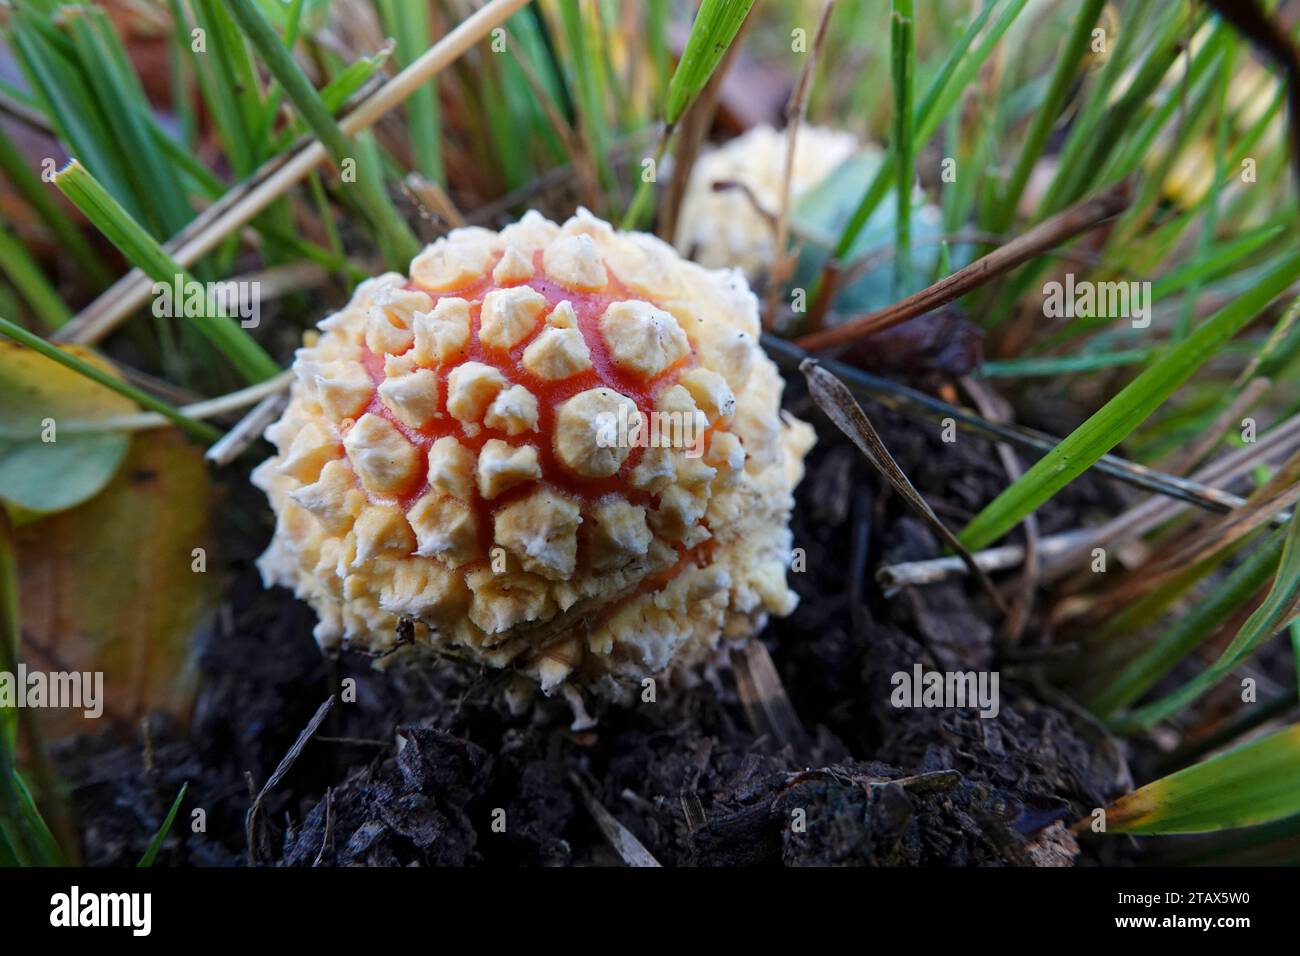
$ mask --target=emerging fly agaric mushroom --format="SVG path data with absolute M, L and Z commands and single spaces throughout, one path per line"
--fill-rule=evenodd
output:
M 549 691 L 568 681 L 616 698 L 627 683 L 676 665 L 699 665 L 723 643 L 745 639 L 772 613 L 786 614 L 797 602 L 785 579 L 792 546 L 787 520 L 813 429 L 779 411 L 782 379 L 758 346 L 757 302 L 739 272 L 700 268 L 648 234 L 622 233 L 582 210 L 561 227 L 532 212 L 498 233 L 478 228 L 457 229 L 413 259 L 409 278 L 392 272 L 362 283 L 345 309 L 324 319 L 294 360 L 296 376 L 288 409 L 266 432 L 279 451 L 254 473 L 278 517 L 274 538 L 259 564 L 265 582 L 293 589 L 318 612 L 317 640 L 328 651 L 347 645 L 379 654 L 394 649 L 400 620 L 414 621 L 415 646 L 451 648 L 492 666 L 521 669 Z
M 768 217 L 775 216 L 780 206 L 786 158 L 786 132 L 762 124 L 718 147 L 702 154 L 692 168 L 674 237 L 677 249 L 707 267 L 738 266 L 752 282 L 770 270 L 774 252 L 774 231 Z M 824 179 L 860 147 L 852 133 L 805 125 L 798 130 L 791 175 L 792 200 Z M 869 147 L 876 154 L 879 147 Z

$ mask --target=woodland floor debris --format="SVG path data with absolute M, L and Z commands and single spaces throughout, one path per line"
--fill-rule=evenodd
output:
M 595 729 L 574 733 L 567 704 L 557 699 L 514 717 L 502 702 L 501 675 L 451 661 L 432 670 L 405 669 L 379 674 L 356 654 L 336 664 L 322 658 L 311 638 L 312 612 L 282 591 L 262 592 L 251 564 L 264 539 L 227 530 L 233 580 L 201 655 L 203 682 L 189 732 L 165 721 L 148 721 L 127 744 L 110 735 L 68 740 L 58 748 L 58 765 L 71 786 L 90 864 L 130 864 L 139 857 L 182 782 L 191 783 L 185 809 L 159 857 L 159 864 L 242 864 L 246 858 L 244 819 L 254 792 L 271 775 L 324 698 L 347 676 L 357 681 L 357 703 L 337 705 L 259 809 L 270 864 L 564 865 L 622 864 L 585 807 L 570 775 L 578 773 L 595 797 L 661 864 L 1059 864 L 1074 861 L 1076 846 L 1063 827 L 1126 788 L 1129 779 L 1112 741 L 1027 681 L 1003 675 L 999 716 L 982 720 L 973 710 L 893 709 L 889 675 L 914 666 L 962 670 L 995 667 L 994 621 L 980 596 L 956 580 L 886 598 L 866 579 L 851 583 L 854 549 L 866 545 L 866 564 L 937 555 L 937 543 L 843 437 L 811 408 L 801 386 L 792 386 L 789 405 L 820 429 L 794 517 L 796 543 L 807 550 L 807 571 L 790 575 L 802 599 L 794 615 L 771 623 L 763 636 L 809 742 L 798 752 L 752 730 L 729 672 L 692 689 L 661 692 L 657 703 L 603 709 Z M 972 437 L 937 454 L 938 432 L 868 404 L 884 439 L 923 494 L 954 516 L 971 515 L 1005 480 L 985 444 Z M 1100 478 L 1078 481 L 1040 512 L 1048 534 L 1121 503 Z M 259 514 L 258 496 L 232 474 L 228 507 Z M 197 806 L 206 810 L 206 832 L 193 833 L 184 822 Z

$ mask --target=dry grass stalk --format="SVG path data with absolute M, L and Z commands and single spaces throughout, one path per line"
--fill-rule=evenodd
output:
M 218 246 L 226 237 L 249 222 L 329 157 L 325 146 L 315 139 L 305 145 L 265 164 L 247 183 L 234 188 L 235 198 L 228 203 L 229 194 L 207 211 L 221 210 L 205 219 L 189 237 L 173 248 L 169 242 L 164 247 L 181 266 L 188 267 Z M 341 120 L 338 126 L 346 137 L 365 130 L 405 100 L 432 77 L 448 67 L 493 29 L 529 2 L 525 0 L 490 0 Z M 94 311 L 92 321 L 80 314 L 59 331 L 61 341 L 88 343 L 99 342 L 148 299 L 153 282 L 141 272 L 134 269 L 87 308 Z
M 932 311 L 962 296 L 1053 248 L 1093 228 L 1118 214 L 1128 207 L 1132 197 L 1131 184 L 1123 182 L 1078 203 L 1049 218 L 1001 247 L 930 286 L 887 307 L 836 327 L 813 332 L 796 340 L 797 344 L 811 352 L 843 346 Z
M 777 218 L 773 260 L 767 283 L 763 316 L 764 328 L 770 331 L 774 326 L 780 294 L 793 271 L 798 257 L 787 250 L 790 227 L 790 211 L 793 171 L 798 133 L 806 114 L 818 57 L 823 46 L 835 0 L 825 0 L 821 9 L 813 43 L 809 50 L 797 84 L 787 106 L 787 119 L 782 187 Z

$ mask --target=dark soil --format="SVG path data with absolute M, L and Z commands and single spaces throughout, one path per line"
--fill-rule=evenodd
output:
M 310 636 L 314 615 L 283 590 L 263 591 L 251 563 L 270 535 L 270 511 L 242 473 L 228 470 L 225 508 L 232 516 L 223 546 L 231 581 L 220 612 L 202 642 L 202 684 L 189 728 L 158 718 L 133 731 L 62 742 L 55 759 L 70 786 L 89 864 L 133 864 L 143 852 L 182 783 L 190 782 L 184 808 L 158 859 L 159 865 L 257 864 L 268 865 L 582 865 L 620 862 L 583 800 L 584 787 L 664 865 L 853 864 L 1064 864 L 1091 860 L 1097 844 L 1087 843 L 1082 856 L 1064 827 L 1132 785 L 1118 746 L 1038 677 L 1025 652 L 1000 654 L 994 613 L 964 579 L 884 597 L 870 573 L 881 562 L 936 556 L 941 551 L 931 535 L 792 383 L 786 405 L 818 426 L 821 438 L 797 497 L 796 544 L 807 551 L 807 569 L 791 577 L 803 600 L 793 616 L 772 622 L 762 635 L 805 732 L 788 743 L 749 721 L 730 668 L 691 688 L 660 689 L 658 702 L 598 711 L 596 728 L 574 733 L 565 701 L 541 701 L 530 712 L 513 717 L 502 701 L 500 678 L 449 661 L 432 668 L 376 672 L 363 657 L 323 660 Z M 967 436 L 945 446 L 935 427 L 868 405 L 868 411 L 901 465 L 947 523 L 958 526 L 1007 484 L 992 445 Z M 890 675 L 919 663 L 943 670 L 999 670 L 1001 713 L 987 720 L 973 710 L 897 709 L 890 705 Z M 1116 491 L 1098 478 L 1072 484 L 1039 514 L 1044 534 L 1121 507 Z M 338 702 L 259 807 L 251 850 L 244 822 L 249 806 L 320 706 L 349 676 L 358 682 L 355 703 Z M 205 829 L 192 833 L 193 810 L 204 810 Z

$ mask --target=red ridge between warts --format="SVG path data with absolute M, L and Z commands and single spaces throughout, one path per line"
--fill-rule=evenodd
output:
M 495 262 L 480 281 L 461 289 L 434 292 L 408 279 L 404 288 L 428 294 L 435 304 L 443 298 L 464 298 L 470 303 L 471 327 L 470 341 L 456 362 L 432 366 L 438 378 L 440 412 L 424 427 L 416 430 L 397 419 L 376 391 L 386 377 L 384 355 L 373 353 L 362 340 L 361 361 L 376 388 L 364 412 L 383 417 L 420 451 L 423 470 L 400 495 L 385 498 L 362 489 L 372 503 L 392 505 L 405 513 L 429 490 L 427 452 L 435 440 L 450 435 L 478 454 L 486 440 L 495 438 L 514 446 L 532 444 L 537 448 L 543 481 L 580 499 L 585 504 L 615 492 L 635 504 L 657 508 L 658 496 L 631 487 L 630 477 L 645 449 L 634 446 L 617 474 L 606 478 L 593 478 L 573 473 L 556 455 L 553 444 L 557 406 L 579 392 L 604 385 L 633 400 L 644 416 L 654 410 L 659 395 L 696 364 L 696 345 L 686 324 L 682 324 L 692 351 L 656 377 L 646 379 L 616 367 L 598 327 L 600 318 L 611 303 L 625 300 L 654 301 L 631 293 L 606 265 L 607 287 L 599 292 L 570 291 L 544 278 L 542 252 L 534 253 L 534 278 L 521 283 L 498 285 L 491 277 Z M 538 429 L 513 437 L 481 423 L 477 436 L 465 435 L 461 423 L 445 410 L 449 372 L 469 360 L 497 367 L 510 385 L 523 385 L 538 399 Z M 553 383 L 533 375 L 521 364 L 522 353 L 545 326 L 544 317 L 565 299 L 571 303 L 592 362 L 592 369 Z M 479 340 L 480 314 L 483 299 L 491 290 L 528 286 L 546 297 L 547 305 L 532 333 L 508 351 L 486 345 Z M 475 516 L 480 556 L 463 567 L 467 570 L 483 564 L 493 540 L 493 522 L 496 511 L 530 492 L 537 482 L 529 480 L 507 490 L 488 502 L 474 486 L 470 506 Z M 655 578 L 656 588 L 665 584 L 691 559 L 697 562 L 706 553 L 701 545 L 688 550 L 676 544 L 680 556 L 677 565 Z M 338 429 L 342 440 L 355 422 L 344 421 Z M 710 441 L 715 427 L 710 426 L 704 440 Z

